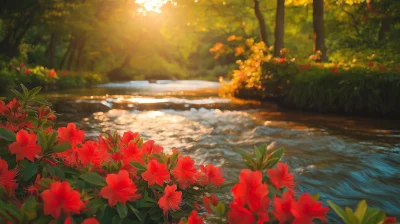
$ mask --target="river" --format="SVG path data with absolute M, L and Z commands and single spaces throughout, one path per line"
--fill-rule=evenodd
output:
M 145 139 L 153 139 L 168 151 L 173 147 L 179 148 L 183 153 L 194 157 L 197 164 L 212 163 L 223 167 L 225 179 L 236 181 L 238 172 L 244 167 L 240 157 L 232 151 L 235 147 L 250 150 L 257 144 L 268 143 L 270 148 L 284 147 L 285 151 L 283 161 L 287 163 L 296 177 L 298 192 L 320 193 L 322 201 L 330 199 L 341 205 L 355 206 L 357 201 L 366 198 L 369 205 L 383 208 L 391 215 L 400 217 L 400 121 L 372 118 L 330 115 L 289 110 L 281 108 L 275 104 L 222 98 L 218 96 L 219 83 L 203 81 L 158 81 L 152 84 L 145 81 L 133 81 L 122 83 L 111 83 L 87 89 L 72 90 L 46 94 L 47 98 L 54 103 L 60 118 L 58 125 L 64 125 L 69 121 L 77 122 L 78 126 L 86 131 L 88 137 L 95 137 L 98 133 L 111 130 L 140 132 Z

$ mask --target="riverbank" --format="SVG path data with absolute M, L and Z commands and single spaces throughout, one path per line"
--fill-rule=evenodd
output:
M 274 101 L 285 107 L 318 112 L 364 115 L 373 116 L 385 116 L 393 118 L 400 118 L 400 66 L 392 62 L 385 65 L 376 63 L 372 61 L 366 64 L 353 62 L 349 63 L 309 63 L 305 65 L 299 65 L 295 61 L 284 58 L 270 58 L 265 56 L 261 45 L 260 48 L 255 48 L 246 60 L 238 62 L 240 68 L 233 71 L 232 81 L 224 84 L 221 90 L 222 95 L 228 95 L 240 98 L 253 99 L 264 101 Z

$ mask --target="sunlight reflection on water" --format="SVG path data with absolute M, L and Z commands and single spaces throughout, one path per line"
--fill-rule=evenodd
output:
M 283 110 L 269 105 L 250 104 L 219 98 L 216 93 L 202 92 L 176 93 L 170 92 L 161 96 L 157 92 L 184 86 L 181 82 L 171 82 L 152 84 L 141 83 L 109 84 L 115 88 L 122 88 L 121 93 L 114 89 L 113 94 L 105 95 L 111 91 L 107 89 L 96 90 L 71 98 L 80 103 L 88 101 L 94 104 L 107 102 L 110 110 L 86 114 L 80 116 L 64 114 L 66 120 L 74 119 L 87 131 L 88 137 L 93 137 L 100 132 L 115 130 L 122 132 L 130 130 L 140 133 L 146 139 L 153 139 L 168 151 L 175 146 L 186 154 L 194 156 L 197 164 L 213 163 L 224 167 L 225 178 L 234 182 L 240 169 L 244 168 L 238 155 L 234 153 L 234 148 L 252 149 L 253 144 L 272 143 L 273 148 L 283 147 L 286 151 L 283 160 L 289 164 L 297 179 L 297 190 L 301 192 L 320 193 L 323 201 L 330 199 L 341 205 L 355 205 L 358 200 L 365 198 L 370 205 L 383 208 L 393 215 L 400 216 L 400 130 L 400 122 L 393 121 L 325 115 Z M 127 90 L 128 86 L 135 87 L 135 96 L 129 95 Z M 189 85 L 190 81 L 184 81 L 189 87 L 200 86 L 197 81 Z M 208 86 L 218 86 L 218 83 L 204 84 Z M 140 109 L 139 105 L 153 105 Z

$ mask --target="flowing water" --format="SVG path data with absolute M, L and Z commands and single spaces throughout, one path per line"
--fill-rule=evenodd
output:
M 69 121 L 75 122 L 86 131 L 88 137 L 93 137 L 99 133 L 111 130 L 140 132 L 145 139 L 153 139 L 167 150 L 177 147 L 185 154 L 193 156 L 197 164 L 212 163 L 223 167 L 225 178 L 234 181 L 243 165 L 240 157 L 233 151 L 235 147 L 250 150 L 257 144 L 268 143 L 270 148 L 284 147 L 285 151 L 283 161 L 287 163 L 296 177 L 298 192 L 320 193 L 322 201 L 330 199 L 341 205 L 355 206 L 357 201 L 366 198 L 369 205 L 383 208 L 391 215 L 400 217 L 400 121 L 380 119 L 328 115 L 280 109 L 276 104 L 220 98 L 218 94 L 219 83 L 200 81 L 160 81 L 151 84 L 146 81 L 133 81 L 124 83 L 112 83 L 88 89 L 77 90 L 47 95 L 51 102 L 55 102 L 55 110 L 61 113 L 59 126 Z M 330 220 L 336 221 L 330 214 Z

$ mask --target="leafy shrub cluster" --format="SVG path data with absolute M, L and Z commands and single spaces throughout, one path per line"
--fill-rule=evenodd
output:
M 253 153 L 237 149 L 248 167 L 240 172 L 237 183 L 226 183 L 221 169 L 211 164 L 203 164 L 196 168 L 193 158 L 184 155 L 175 148 L 168 153 L 152 140 L 144 141 L 138 133 L 129 131 L 120 135 L 116 132 L 99 135 L 97 140 L 85 140 L 85 133 L 72 123 L 54 130 L 53 125 L 56 118 L 47 101 L 36 96 L 41 87 L 34 88 L 30 91 L 22 85 L 23 92 L 13 91 L 17 97 L 7 103 L 0 101 L 0 223 L 62 223 L 66 224 L 131 223 L 175 223 L 186 224 L 223 223 L 241 224 L 284 223 L 311 224 L 315 218 L 327 222 L 326 216 L 329 209 L 318 202 L 318 195 L 312 196 L 306 193 L 299 195 L 295 192 L 295 181 L 286 164 L 279 162 L 283 154 L 283 150 L 268 151 L 266 145 L 256 146 Z M 328 202 L 334 211 L 348 224 L 359 224 L 396 223 L 396 218 L 386 216 L 385 212 L 375 208 L 369 208 L 363 200 L 354 212 L 348 207 L 344 211 L 332 202 Z M 220 199 L 214 194 L 231 187 L 232 200 L 226 201 Z
M 36 86 L 41 86 L 47 89 L 55 89 L 76 88 L 87 87 L 93 85 L 102 83 L 107 82 L 106 76 L 100 74 L 83 72 L 58 71 L 41 66 L 30 67 L 22 63 L 14 61 L 10 63 L 0 62 L 1 67 L 0 72 L 0 81 L 4 87 L 8 87 L 3 89 L 3 91 L 14 87 L 19 83 L 24 83 L 28 87 L 32 88 Z
M 310 63 L 302 65 L 297 64 L 294 58 L 290 60 L 286 57 L 274 58 L 269 54 L 263 43 L 255 43 L 247 41 L 250 50 L 245 60 L 238 60 L 239 69 L 233 71 L 233 78 L 231 82 L 224 85 L 222 89 L 222 94 L 245 98 L 261 99 L 272 98 L 276 99 L 290 107 L 319 111 L 361 113 L 388 115 L 397 115 L 400 111 L 400 65 L 392 61 L 385 64 L 380 63 L 373 55 L 368 57 L 368 62 L 354 58 L 350 60 L 337 63 Z M 311 55 L 310 60 L 316 59 L 319 55 Z

